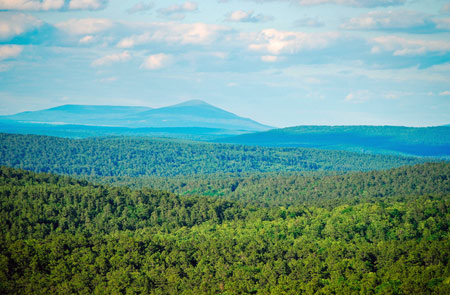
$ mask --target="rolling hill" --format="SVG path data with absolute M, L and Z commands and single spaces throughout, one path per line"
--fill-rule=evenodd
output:
M 350 152 L 321 150 L 298 148 L 276 148 L 248 146 L 225 144 L 217 144 L 164 139 L 155 139 L 143 137 L 90 138 L 86 139 L 72 139 L 32 135 L 0 134 L 0 165 L 20 168 L 40 172 L 49 172 L 63 174 L 102 176 L 178 176 L 241 173 L 319 171 L 365 171 L 377 169 L 385 169 L 407 165 L 422 163 L 424 159 L 396 156 L 359 154 Z
M 427 127 L 421 128 L 389 126 L 300 126 L 287 128 L 271 130 L 257 133 L 245 134 L 227 138 L 218 139 L 217 142 L 223 142 L 236 144 L 278 147 L 303 147 L 336 150 L 342 150 L 367 153 L 388 154 L 437 157 L 446 158 L 450 157 L 450 126 Z

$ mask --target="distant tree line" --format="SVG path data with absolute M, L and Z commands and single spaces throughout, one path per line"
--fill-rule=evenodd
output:
M 224 144 L 215 144 L 163 139 L 121 137 L 107 138 L 93 138 L 76 140 L 44 136 L 4 134 L 0 134 L 0 165 L 25 169 L 37 172 L 47 172 L 61 174 L 103 176 L 161 176 L 225 174 L 230 173 L 236 174 L 247 173 L 274 172 L 329 171 L 367 171 L 377 169 L 386 169 L 425 162 L 423 159 L 380 155 L 372 155 L 347 152 L 296 148 L 273 148 Z

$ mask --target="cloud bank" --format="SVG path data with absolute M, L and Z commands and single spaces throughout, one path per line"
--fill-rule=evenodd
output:
M 104 9 L 109 1 L 105 0 L 45 0 L 41 1 L 37 0 L 0 0 L 0 10 L 30 11 L 39 11 L 62 10 L 95 10 Z

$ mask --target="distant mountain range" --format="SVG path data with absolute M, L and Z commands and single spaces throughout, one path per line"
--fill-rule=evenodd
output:
M 450 126 L 427 127 L 420 128 L 410 127 L 384 126 L 302 126 L 271 130 L 263 132 L 247 134 L 218 139 L 217 142 L 250 145 L 277 147 L 306 147 L 322 149 L 341 150 L 370 153 L 439 157 L 446 158 L 450 158 Z
M 25 112 L 7 116 L 0 116 L 0 132 L 22 134 L 34 134 L 73 138 L 82 138 L 100 136 L 135 136 L 166 137 L 225 143 L 274 147 L 300 147 L 380 154 L 435 157 L 450 160 L 450 125 L 421 128 L 389 126 L 303 126 L 275 129 L 247 118 L 243 118 L 199 100 L 192 100 L 180 104 L 159 108 L 128 106 L 109 106 L 65 105 L 39 111 Z
M 78 105 L 65 105 L 53 108 L 38 111 L 28 112 L 24 112 L 13 115 L 5 116 L 0 116 L 0 120 L 4 121 L 4 124 L 10 123 L 35 124 L 72 125 L 111 127 L 142 128 L 158 128 L 189 127 L 208 128 L 249 132 L 262 131 L 271 129 L 271 127 L 264 125 L 250 119 L 240 117 L 234 114 L 211 105 L 199 100 L 192 100 L 176 105 L 154 109 L 146 107 L 122 106 L 100 106 Z

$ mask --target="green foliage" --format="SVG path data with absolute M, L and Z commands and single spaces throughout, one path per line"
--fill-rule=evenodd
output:
M 271 173 L 242 175 L 238 177 L 233 175 L 219 175 L 184 177 L 105 177 L 99 178 L 94 176 L 91 180 L 108 184 L 132 186 L 136 188 L 151 187 L 184 195 L 202 195 L 241 201 L 258 205 L 271 206 L 309 205 L 320 206 L 337 206 L 347 204 L 356 204 L 362 201 L 377 200 L 383 197 L 392 197 L 408 195 L 450 194 L 450 163 L 440 162 L 442 163 L 427 163 L 379 171 L 357 172 L 334 175 L 319 175 L 311 176 L 295 173 L 285 174 Z
M 441 184 L 439 192 L 422 195 L 406 195 L 396 198 L 380 196 L 375 199 L 365 198 L 354 204 L 335 204 L 333 198 L 329 199 L 332 205 L 321 206 L 259 207 L 248 204 L 205 197 L 182 197 L 149 189 L 133 190 L 127 188 L 96 185 L 69 177 L 35 173 L 9 168 L 0 168 L 0 294 L 450 294 L 450 197 L 447 184 Z M 448 180 L 448 167 L 442 166 L 430 185 L 437 182 L 439 173 L 443 182 Z M 376 181 L 371 173 L 358 175 L 363 182 Z M 407 174 L 404 179 L 416 177 L 416 174 Z
M 167 231 L 184 226 L 190 227 L 209 220 L 219 223 L 235 215 L 243 215 L 242 209 L 238 204 L 223 200 L 218 200 L 201 197 L 179 197 L 175 195 L 149 189 L 133 191 L 125 187 L 109 187 L 91 184 L 84 181 L 75 180 L 66 176 L 58 176 L 50 174 L 32 174 L 9 168 L 2 168 L 0 173 L 1 197 L 1 210 L 0 221 L 2 234 L 8 234 L 20 238 L 42 238 L 53 232 L 69 232 L 73 234 L 79 231 L 95 233 L 110 232 L 120 230 L 135 230 L 140 228 L 157 227 Z M 17 215 L 22 217 L 16 220 Z
M 116 138 L 94 138 L 77 140 L 33 135 L 22 135 L 0 134 L 0 165 L 25 169 L 37 172 L 48 172 L 62 174 L 104 176 L 157 176 L 198 175 L 234 173 L 234 174 L 264 172 L 333 171 L 366 171 L 376 169 L 385 169 L 424 162 L 420 159 L 377 155 L 369 155 L 346 152 L 293 148 L 272 148 L 191 142 L 159 139 L 122 137 Z

